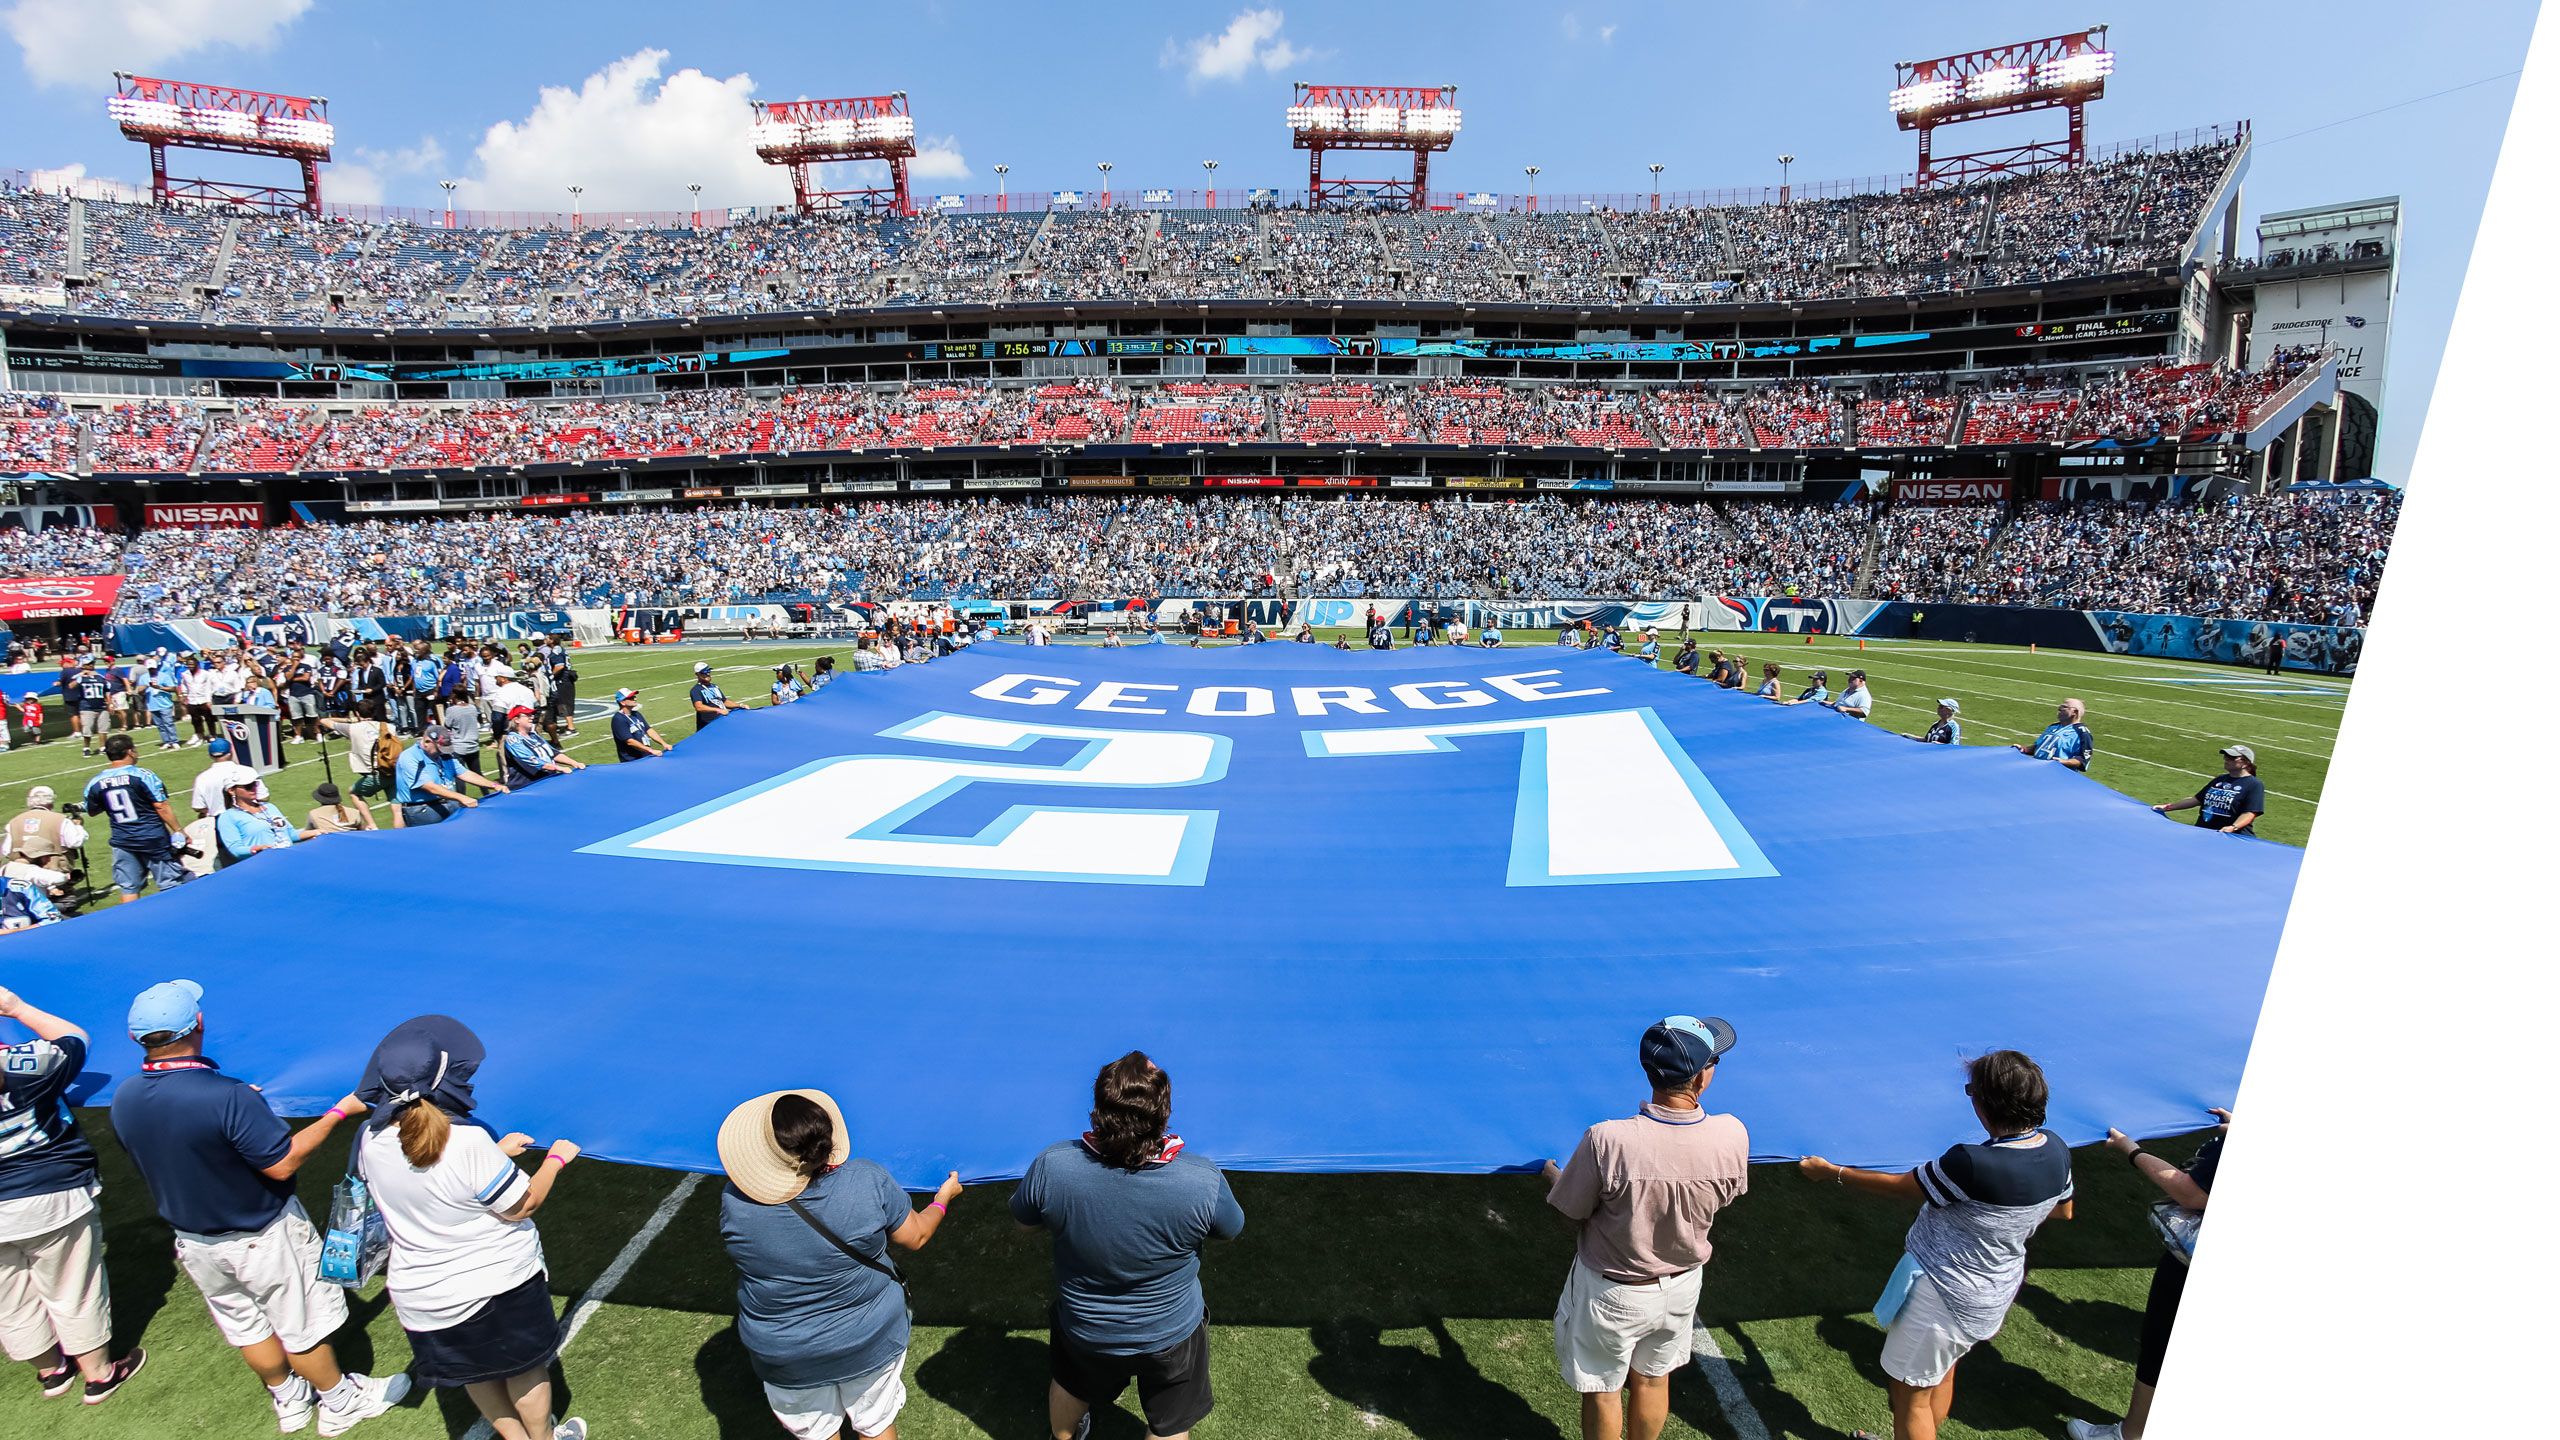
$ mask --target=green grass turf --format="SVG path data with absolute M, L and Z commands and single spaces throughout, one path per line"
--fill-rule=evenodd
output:
M 1574 1435 L 1575 1400 L 1555 1376 L 1549 1318 L 1571 1251 L 1570 1232 L 1527 1177 L 1237 1175 L 1233 1183 L 1250 1219 L 1244 1238 L 1206 1257 L 1219 1406 L 1202 1435 L 1496 1440 Z M 2154 802 L 2190 793 L 2230 739 L 2252 743 L 2277 802 L 2266 832 L 2298 843 L 2309 827 L 2345 693 L 2335 681 L 2288 680 L 2311 695 L 2257 695 L 2249 685 L 2170 686 L 2161 677 L 2248 680 L 2248 672 L 2208 666 L 1990 647 L 1742 637 L 1727 650 L 1800 668 L 1868 669 L 1880 726 L 1917 731 L 1940 694 L 1963 700 L 1969 743 L 2008 743 L 2042 726 L 2060 694 L 2084 697 L 2102 750 L 2093 779 Z M 1789 1167 L 1759 1167 L 1750 1193 L 1720 1220 L 1700 1318 L 1772 1437 L 1809 1437 L 1888 1428 L 1869 1305 L 1898 1254 L 1905 1208 L 1802 1182 Z M 2079 1219 L 2050 1226 L 2034 1245 L 2035 1268 L 2002 1336 L 1963 1362 L 1950 1438 L 2053 1436 L 2066 1416 L 2112 1418 L 2122 1406 L 2155 1244 L 2143 1215 L 2148 1189 L 2108 1151 L 2079 1153 Z M 598 1308 L 562 1362 L 570 1403 L 601 1439 L 775 1434 L 730 1322 L 732 1278 L 716 1236 L 717 1185 L 703 1184 Z M 918 1321 L 899 1433 L 922 1440 L 1039 1434 L 1047 1276 L 1045 1241 L 1017 1231 L 1004 1212 L 1005 1185 L 965 1195 L 934 1245 L 911 1262 Z M 107 1406 L 73 1416 L 74 1401 L 41 1401 L 23 1368 L 0 1374 L 0 1440 L 81 1432 L 106 1439 L 267 1434 L 267 1403 L 171 1264 L 168 1237 L 97 1111 L 82 1121 L 103 1142 L 117 1343 L 152 1347 L 147 1373 Z M 569 1174 L 540 1219 L 557 1302 L 565 1315 L 680 1180 L 667 1173 L 586 1161 Z M 681 694 L 697 657 L 725 667 L 847 651 L 843 644 L 601 651 L 580 657 L 582 695 L 635 684 L 672 738 L 690 733 Z M 409 1352 L 377 1283 L 359 1298 L 340 1353 L 355 1368 L 398 1369 Z M 0 785 L 13 801 L 39 778 L 68 794 L 98 768 L 62 741 L 0 757 Z M 362 1428 L 380 1437 L 460 1436 L 473 1419 L 466 1404 L 435 1395 Z M 1737 1430 L 1694 1367 L 1674 1381 L 1672 1435 L 1730 1437 Z M 321 1216 L 344 1149 L 333 1143 L 304 1172 L 305 1205 Z M 201 749 L 161 757 L 145 742 L 144 758 L 180 795 L 204 763 Z M 303 746 L 278 794 L 298 806 L 319 768 Z M 1141 1435 L 1132 1413 L 1111 1413 L 1096 1424 L 1102 1440 Z M 601 723 L 584 727 L 575 754 L 606 759 Z M 762 693 L 757 674 L 723 675 L 735 692 Z

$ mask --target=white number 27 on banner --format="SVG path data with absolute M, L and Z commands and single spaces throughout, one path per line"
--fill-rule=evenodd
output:
M 1041 764 L 960 755 L 866 754 L 825 759 L 636 831 L 583 847 L 589 853 L 763 867 L 1090 883 L 1198 885 L 1205 881 L 1218 818 L 1214 809 L 1014 804 L 970 836 L 909 833 L 902 828 L 972 785 L 1081 787 L 1128 800 L 1130 791 L 1195 787 L 1225 778 L 1232 745 L 1226 737 L 1193 732 L 1094 728 L 934 712 L 882 731 L 883 737 L 1015 754 L 1042 740 L 1081 742 L 1082 749 L 1062 762 Z M 1739 878 L 1776 872 L 1649 709 L 1478 722 L 1303 732 L 1306 753 L 1318 759 L 1420 756 L 1453 751 L 1468 737 L 1519 734 L 1523 748 L 1507 884 L 1573 885 Z

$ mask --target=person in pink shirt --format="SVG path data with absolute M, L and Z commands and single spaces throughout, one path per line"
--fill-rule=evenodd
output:
M 1633 1116 L 1591 1125 L 1564 1166 L 1546 1162 L 1550 1205 L 1579 1223 L 1575 1257 L 1555 1314 L 1555 1347 L 1562 1377 L 1580 1394 L 1583 1440 L 1657 1440 L 1668 1418 L 1670 1375 L 1689 1360 L 1712 1223 L 1721 1209 L 1746 1191 L 1749 1150 L 1746 1128 L 1732 1115 L 1705 1112 L 1699 1100 L 1737 1034 L 1726 1020 L 1682 1015 L 1664 1019 L 1645 1030 L 1638 1053 L 1653 1093 Z

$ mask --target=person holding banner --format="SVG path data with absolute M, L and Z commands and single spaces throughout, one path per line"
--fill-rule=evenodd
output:
M 586 768 L 586 763 L 563 754 L 535 729 L 536 712 L 531 706 L 516 706 L 506 713 L 507 732 L 500 745 L 507 784 L 514 789 L 524 788 L 552 774 L 565 774 Z
M 1970 1062 L 1966 1092 L 1988 1139 L 1957 1145 L 1915 1170 L 1892 1173 L 1843 1167 L 1817 1155 L 1801 1158 L 1798 1169 L 1807 1178 L 1921 1206 L 1906 1237 L 1905 1254 L 1876 1310 L 1889 1324 L 1880 1361 L 1887 1378 L 1895 1440 L 1934 1440 L 1952 1408 L 1954 1366 L 1971 1348 L 1997 1335 L 2026 1275 L 2026 1240 L 2049 1218 L 2072 1219 L 2074 1189 L 2070 1154 L 2065 1140 L 2043 1125 L 2050 1093 L 2041 1067 L 2021 1052 L 1994 1049 Z
M 292 845 L 298 841 L 315 838 L 319 831 L 295 827 L 280 809 L 259 796 L 259 782 L 254 777 L 234 782 L 229 795 L 229 806 L 215 818 L 215 832 L 222 865 L 236 864 L 255 854 Z
M 2163 1232 L 2164 1254 L 2157 1260 L 2143 1315 L 2130 1401 L 2122 1421 L 2102 1425 L 2074 1418 L 2065 1422 L 2069 1440 L 2141 1440 L 2186 1282 L 2193 1240 L 2182 1250 Z M 2161 1199 L 2153 1202 L 2155 1216 L 2163 1205 L 2198 1220 L 2206 1209 L 2231 1119 L 2228 1109 L 2212 1108 L 2206 1111 L 2220 1122 L 2184 1168 L 2144 1149 L 2138 1141 L 2110 1127 L 2104 1143 L 2159 1189 Z
M 507 793 L 509 788 L 463 766 L 450 750 L 452 735 L 443 725 L 430 724 L 417 741 L 402 753 L 395 768 L 394 798 L 404 827 L 440 823 L 464 809 L 476 808 L 479 802 L 463 793 L 459 786 L 467 782 L 487 792 Z
M 558 1355 L 561 1331 L 552 1311 L 545 1254 L 532 1219 L 580 1151 L 574 1141 L 555 1140 L 530 1176 L 515 1162 L 535 1141 L 521 1132 L 500 1137 L 474 1117 L 473 1079 L 486 1056 L 485 1044 L 466 1026 L 449 1016 L 429 1015 L 407 1021 L 384 1038 L 369 1061 L 354 1097 L 371 1110 L 356 1146 L 358 1166 L 391 1236 L 385 1288 L 413 1351 L 412 1374 L 438 1389 L 463 1389 L 495 1432 L 512 1440 L 584 1440 L 583 1419 L 553 1423 L 550 1369 Z

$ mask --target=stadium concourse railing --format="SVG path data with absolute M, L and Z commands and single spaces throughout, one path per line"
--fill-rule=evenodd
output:
M 1545 194 L 1481 190 L 1434 190 L 1425 197 L 1431 209 L 1500 213 L 1621 212 L 1802 203 L 1910 190 L 1917 182 L 1913 172 L 1895 173 L 1790 184 L 1668 190 L 1582 191 Z M 788 205 L 722 205 L 662 210 L 441 209 L 435 206 L 326 205 L 324 217 L 360 222 L 398 221 L 429 228 L 522 230 L 547 228 L 624 229 L 712 228 L 789 213 Z M 1108 208 L 1144 210 L 1240 210 L 1300 207 L 1306 198 L 1303 186 L 1166 187 L 1115 183 L 1107 193 Z M 1103 209 L 1107 192 L 1081 182 L 1070 187 L 1008 189 L 1002 192 L 918 193 L 917 210 L 970 214 L 1031 213 L 1052 209 Z M 0 189 L 40 190 L 86 200 L 149 203 L 148 189 L 127 182 L 85 177 L 63 183 L 47 172 L 0 168 Z M 2219 143 L 2248 133 L 2246 120 L 2224 125 L 2203 126 L 2088 147 L 2090 161 Z
M 2284 669 L 2303 672 L 2353 673 L 2363 640 L 2361 628 L 2117 611 L 1804 597 L 1707 594 L 1674 598 L 1544 600 L 1395 596 L 1137 598 L 1115 601 L 1002 599 L 947 602 L 956 610 L 1000 616 L 1011 629 L 1039 619 L 1066 632 L 1141 632 L 1151 619 L 1162 636 L 1179 635 L 1195 614 L 1214 632 L 1246 619 L 1275 635 L 1300 627 L 1363 630 L 1374 616 L 1401 633 L 1423 615 L 1511 632 L 1550 631 L 1578 624 L 1699 637 L 1703 643 L 1758 648 L 1821 634 L 1887 643 L 1914 640 L 1978 642 L 2263 667 L 2276 637 L 2285 639 Z M 526 639 L 566 632 L 583 644 L 611 644 L 630 627 L 654 633 L 678 632 L 691 620 L 720 620 L 724 639 L 746 622 L 775 634 L 827 607 L 849 624 L 878 613 L 879 604 L 816 606 L 802 602 L 491 610 L 408 616 L 242 615 L 121 622 L 108 628 L 118 654 L 224 648 L 241 642 L 320 644 L 344 632 L 362 640 Z M 21 676 L 22 687 L 48 694 L 58 683 L 50 676 Z M 897 610 L 945 602 L 891 602 Z

